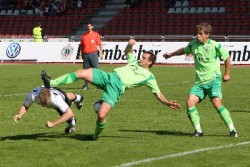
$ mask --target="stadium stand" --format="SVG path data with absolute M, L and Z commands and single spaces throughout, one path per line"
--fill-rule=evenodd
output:
M 116 25 L 123 25 L 119 22 L 126 22 L 122 24 L 126 24 L 128 29 L 131 26 L 139 28 L 142 27 L 141 23 L 154 23 L 150 29 L 150 33 L 155 34 L 161 34 L 170 35 L 177 34 L 181 35 L 194 34 L 196 33 L 193 31 L 196 24 L 202 21 L 210 22 L 217 31 L 213 32 L 218 35 L 219 34 L 228 35 L 235 34 L 240 35 L 249 34 L 249 28 L 250 22 L 248 21 L 250 18 L 250 1 L 238 0 L 239 1 L 227 0 L 185 0 L 183 1 L 175 1 L 174 5 L 168 8 L 167 7 L 167 1 L 159 1 L 152 3 L 148 6 L 146 2 L 142 2 L 141 6 L 133 8 L 125 8 L 121 9 L 118 15 L 111 20 L 113 26 Z M 136 32 L 130 32 L 131 35 L 136 33 L 143 34 L 147 34 L 149 31 L 140 31 Z M 106 33 L 105 29 L 111 28 L 107 22 L 106 25 L 101 32 L 103 31 Z M 116 27 L 114 30 L 108 33 L 117 33 L 115 30 L 120 30 Z M 133 22 L 132 25 L 127 25 L 128 22 Z M 161 24 L 157 21 L 160 20 Z M 146 28 L 149 28 L 148 24 Z M 149 13 L 149 9 L 151 9 Z M 156 20 L 156 16 L 158 17 Z M 129 18 L 133 18 L 132 20 Z
M 59 15 L 49 16 L 40 16 L 35 14 L 34 10 L 28 8 L 24 9 L 24 0 L 17 0 L 15 1 L 9 1 L 8 8 L 6 5 L 1 4 L 0 21 L 1 21 L 0 32 L 0 36 L 26 36 L 30 35 L 35 22 L 41 22 L 42 26 L 46 30 L 46 35 L 53 36 L 67 36 L 76 35 L 80 36 L 85 29 L 84 24 L 86 20 L 91 19 L 99 33 L 104 36 L 113 35 L 184 35 L 196 34 L 194 26 L 201 21 L 205 21 L 211 24 L 214 28 L 214 35 L 250 35 L 250 1 L 246 0 L 162 0 L 152 1 L 135 0 L 135 3 L 125 4 L 125 0 L 116 1 L 108 0 L 84 0 L 80 8 L 66 4 L 66 8 L 65 12 Z M 111 19 L 106 19 L 105 14 L 107 14 Z M 118 13 L 114 11 L 118 9 Z M 120 6 L 114 6 L 120 4 Z
M 89 1 L 83 4 L 81 8 L 67 7 L 65 13 L 58 15 L 50 16 L 52 15 L 46 16 L 40 16 L 35 14 L 34 10 L 30 9 L 25 10 L 23 9 L 24 1 L 22 0 L 17 0 L 16 6 L 12 6 L 11 9 L 1 7 L 0 17 L 1 25 L 0 34 L 7 36 L 26 36 L 31 35 L 32 30 L 36 22 L 40 22 L 43 29 L 45 29 L 47 36 L 69 36 L 74 33 L 74 29 L 79 28 L 81 21 L 86 21 L 87 17 L 91 17 L 96 9 L 101 8 L 101 3 L 94 1 Z

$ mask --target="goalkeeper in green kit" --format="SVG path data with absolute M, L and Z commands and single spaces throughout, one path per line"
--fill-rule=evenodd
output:
M 203 132 L 201 128 L 199 114 L 196 107 L 197 103 L 198 103 L 205 99 L 206 95 L 208 95 L 215 108 L 219 114 L 222 119 L 228 127 L 229 131 L 231 137 L 237 137 L 238 135 L 233 124 L 230 114 L 226 107 L 222 103 L 221 75 L 220 66 L 220 59 L 224 60 L 225 66 L 225 73 L 223 76 L 224 83 L 230 79 L 230 57 L 228 52 L 220 44 L 209 38 L 212 31 L 212 26 L 206 23 L 201 23 L 196 26 L 197 34 L 197 38 L 189 43 L 185 48 L 181 48 L 171 53 L 165 53 L 163 56 L 167 59 L 174 56 L 186 54 L 188 55 L 192 54 L 194 56 L 194 60 L 196 73 L 195 83 L 189 92 L 186 102 L 188 115 L 195 129 L 194 137 L 199 137 L 203 136 Z
M 56 79 L 51 80 L 43 70 L 41 74 L 44 84 L 47 88 L 56 86 L 61 85 L 69 84 L 81 79 L 85 80 L 99 88 L 104 91 L 101 98 L 102 103 L 98 112 L 97 113 L 97 117 L 95 133 L 93 134 L 92 139 L 94 140 L 98 139 L 102 131 L 107 125 L 106 116 L 119 100 L 121 95 L 124 93 L 125 89 L 143 86 L 149 87 L 157 99 L 162 103 L 173 109 L 180 109 L 181 105 L 174 101 L 169 100 L 161 93 L 154 76 L 148 69 L 152 67 L 156 60 L 156 56 L 151 52 L 148 51 L 144 52 L 139 63 L 132 53 L 132 46 L 137 42 L 133 39 L 130 39 L 125 49 L 125 54 L 127 57 L 128 64 L 126 66 L 114 69 L 114 72 L 105 72 L 99 69 L 92 68 L 88 69 L 82 69 L 64 75 Z

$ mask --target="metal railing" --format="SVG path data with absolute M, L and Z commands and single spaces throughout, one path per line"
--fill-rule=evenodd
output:
M 126 41 L 130 38 L 134 38 L 138 41 L 149 42 L 184 42 L 189 41 L 195 38 L 196 38 L 196 36 L 188 35 L 105 35 L 100 37 L 103 42 L 106 41 L 112 42 L 113 41 Z M 211 38 L 219 42 L 250 42 L 250 35 L 212 35 Z M 19 37 L 21 36 L 11 36 L 13 37 L 1 35 L 0 40 L 3 42 L 33 42 L 33 37 L 31 36 Z M 53 41 L 56 42 L 61 42 L 60 37 L 61 39 L 66 38 L 71 42 L 80 42 L 81 38 L 81 36 L 71 35 L 73 36 L 46 36 L 46 40 L 43 42 L 51 42 L 47 39 L 51 38 L 52 39 L 58 39 L 58 41 Z
M 136 41 L 146 41 L 163 42 L 167 41 L 168 42 L 173 42 L 178 41 L 176 42 L 185 41 L 189 41 L 195 38 L 196 38 L 196 36 L 188 35 L 105 35 L 101 37 L 102 39 L 102 41 L 126 41 L 130 38 L 134 38 L 138 40 Z M 217 41 L 224 42 L 250 42 L 250 35 L 212 35 L 211 38 Z M 79 41 L 81 40 L 81 36 L 72 36 L 74 42 L 75 41 Z

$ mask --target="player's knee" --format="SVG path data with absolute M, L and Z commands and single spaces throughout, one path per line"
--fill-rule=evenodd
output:
M 76 71 L 76 74 L 77 78 L 84 79 L 88 76 L 89 72 L 90 72 L 89 69 L 80 69 Z
M 101 122 L 102 121 L 106 120 L 106 115 L 108 115 L 103 112 L 99 111 L 98 114 L 98 118 Z
M 195 106 L 198 101 L 199 103 L 199 98 L 197 96 L 193 95 L 190 95 L 187 97 L 186 104 L 188 108 Z
M 212 101 L 213 104 L 216 109 L 218 109 L 222 106 L 222 102 L 220 98 L 213 98 Z
M 186 102 L 187 107 L 189 108 L 195 105 L 195 104 L 194 100 L 190 99 L 187 99 Z
M 194 106 L 195 106 L 198 101 L 194 99 L 187 99 L 186 102 L 187 107 L 190 108 Z

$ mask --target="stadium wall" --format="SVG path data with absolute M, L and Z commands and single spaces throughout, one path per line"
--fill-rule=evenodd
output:
M 32 61 L 38 63 L 52 62 L 59 63 L 73 63 L 82 62 L 82 60 L 76 59 L 79 42 L 46 42 L 42 43 L 28 42 L 0 42 L 0 57 L 1 63 L 7 62 L 26 61 Z M 137 42 L 134 48 L 134 54 L 139 60 L 144 50 L 149 50 L 153 52 L 157 55 L 157 59 L 156 63 L 161 64 L 192 64 L 193 62 L 192 57 L 180 56 L 174 57 L 168 60 L 164 59 L 162 55 L 166 52 L 171 52 L 181 47 L 184 47 L 189 43 L 185 42 Z M 232 64 L 250 64 L 250 42 L 221 42 L 222 46 L 226 48 L 229 52 L 231 56 L 231 60 Z M 127 63 L 123 52 L 128 42 L 103 42 L 104 52 L 104 59 L 99 61 L 102 63 Z

